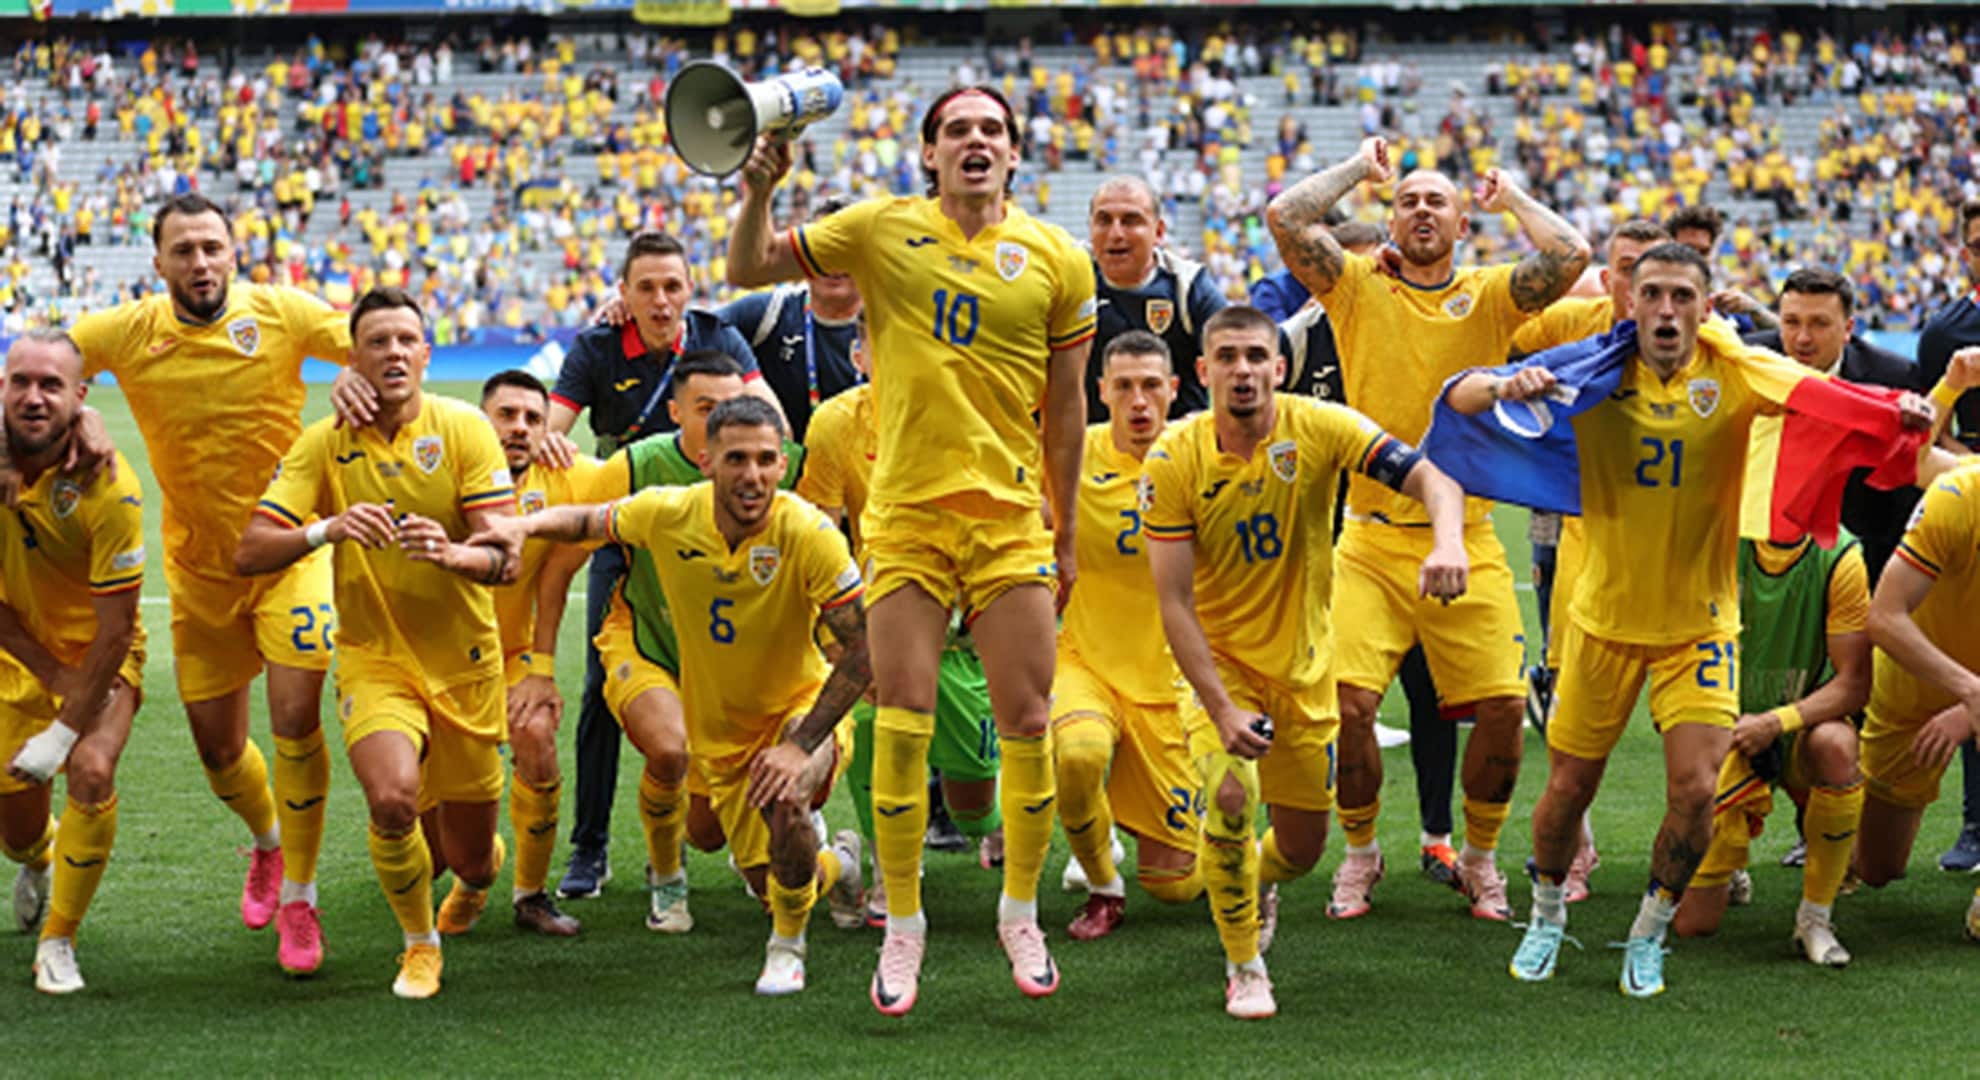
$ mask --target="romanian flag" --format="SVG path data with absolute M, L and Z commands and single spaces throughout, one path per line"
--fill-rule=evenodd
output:
M 1819 375 L 1778 354 L 1742 343 L 1731 325 L 1713 318 L 1700 326 L 1697 345 L 1738 366 L 1748 387 L 1781 407 L 1780 415 L 1756 417 L 1749 447 L 1741 520 L 1742 535 L 1791 543 L 1811 533 L 1818 545 L 1833 546 L 1838 533 L 1843 488 L 1854 469 L 1870 468 L 1869 485 L 1887 490 L 1915 483 L 1917 459 L 1930 433 L 1903 427 L 1897 405 L 1898 391 L 1864 387 Z M 1441 394 L 1423 448 L 1427 456 L 1470 494 L 1543 510 L 1574 514 L 1580 511 L 1579 465 L 1570 417 L 1603 401 L 1619 384 L 1622 365 L 1635 351 L 1635 325 L 1625 321 L 1608 333 L 1535 354 L 1521 364 L 1485 369 L 1502 376 L 1534 363 L 1550 367 L 1560 383 L 1548 401 L 1500 404 L 1476 417 L 1458 414 Z

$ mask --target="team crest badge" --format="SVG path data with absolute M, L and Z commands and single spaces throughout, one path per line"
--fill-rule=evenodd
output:
M 1149 299 L 1145 306 L 1145 317 L 1148 328 L 1153 333 L 1159 335 L 1164 334 L 1172 324 L 1175 310 L 1173 301 L 1168 299 Z
M 1028 263 L 1028 249 L 1016 242 L 1005 241 L 998 244 L 996 250 L 996 269 L 1001 278 L 1007 282 L 1013 281 L 1021 275 Z
M 1473 299 L 1470 293 L 1461 293 L 1444 302 L 1443 309 L 1448 316 L 1454 319 L 1463 319 L 1473 308 Z
M 74 512 L 81 498 L 81 489 L 74 483 L 65 479 L 59 479 L 54 483 L 52 495 L 52 508 L 56 518 L 66 518 Z
M 546 510 L 547 502 L 544 492 L 531 490 L 524 492 L 521 497 L 520 506 L 522 513 L 526 515 Z
M 1155 502 L 1155 491 L 1152 479 L 1145 476 L 1139 480 L 1137 487 L 1138 503 L 1141 513 L 1146 514 L 1153 510 Z
M 780 550 L 772 544 L 751 547 L 749 559 L 749 568 L 752 578 L 761 586 L 767 586 L 774 579 L 781 564 Z
M 1701 418 L 1708 418 L 1713 414 L 1720 399 L 1720 387 L 1717 380 L 1708 378 L 1692 379 L 1688 384 L 1689 402 L 1695 413 Z
M 413 446 L 415 462 L 424 473 L 431 474 L 440 466 L 443 456 L 443 444 L 440 436 L 425 436 L 416 439 Z
M 244 356 L 255 356 L 259 343 L 259 330 L 257 321 L 250 316 L 231 321 L 226 327 L 230 340 Z
M 1297 475 L 1298 464 L 1297 445 L 1292 439 L 1275 443 L 1268 447 L 1268 457 L 1274 474 L 1283 481 L 1289 483 L 1293 482 Z

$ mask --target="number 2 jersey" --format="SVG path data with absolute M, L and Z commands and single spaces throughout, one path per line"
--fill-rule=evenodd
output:
M 887 505 L 927 503 L 965 492 L 1026 508 L 1040 505 L 1041 442 L 1033 415 L 1043 404 L 1050 353 L 1087 342 L 1095 331 L 1095 276 L 1091 260 L 1064 231 L 1006 203 L 1003 220 L 967 238 L 933 198 L 872 199 L 792 230 L 792 245 L 807 275 L 851 274 L 864 300 L 876 363 L 873 382 L 879 441 L 871 501 Z
M 1274 426 L 1247 461 L 1221 451 L 1212 412 L 1169 426 L 1143 463 L 1141 499 L 1144 533 L 1152 542 L 1193 542 L 1196 555 L 1194 577 L 1196 613 L 1210 645 L 1218 655 L 1296 691 L 1320 684 L 1332 664 L 1331 605 L 1333 557 L 1332 521 L 1339 475 L 1343 470 L 1398 487 L 1414 459 L 1414 451 L 1352 408 L 1278 393 Z
M 1138 704 L 1174 705 L 1177 699 L 1177 673 L 1168 647 L 1144 547 L 1143 516 L 1139 492 L 1142 463 L 1115 446 L 1110 425 L 1102 423 L 1088 427 L 1078 504 L 1077 561 L 1081 572 L 1064 614 L 1059 647 L 1075 656 L 1128 700 Z

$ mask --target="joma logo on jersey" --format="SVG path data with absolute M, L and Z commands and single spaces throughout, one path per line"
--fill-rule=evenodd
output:
M 937 241 L 931 236 L 924 235 L 906 239 L 906 245 L 912 248 L 917 248 L 933 244 Z
M 443 444 L 440 436 L 424 436 L 414 440 L 414 461 L 423 472 L 430 475 L 440 466 L 443 458 Z
M 772 544 L 751 547 L 749 559 L 749 572 L 758 585 L 767 587 L 775 577 L 781 564 L 780 550 Z
M 251 316 L 231 321 L 226 328 L 230 340 L 243 355 L 252 357 L 256 354 L 259 343 L 259 331 L 258 324 Z
M 1444 312 L 1453 319 L 1460 319 L 1469 314 L 1473 306 L 1473 299 L 1470 293 L 1460 293 L 1446 301 L 1443 306 Z
M 1708 418 L 1713 414 L 1720 399 L 1720 386 L 1716 380 L 1707 378 L 1692 379 L 1688 385 L 1689 401 L 1695 413 L 1701 418 Z
M 1284 482 L 1291 483 L 1296 479 L 1298 467 L 1297 444 L 1290 440 L 1286 440 L 1271 445 L 1268 449 L 1268 457 L 1274 474 Z
M 1174 302 L 1168 299 L 1150 299 L 1145 303 L 1144 315 L 1146 323 L 1150 331 L 1158 335 L 1165 333 L 1173 323 L 1175 311 Z

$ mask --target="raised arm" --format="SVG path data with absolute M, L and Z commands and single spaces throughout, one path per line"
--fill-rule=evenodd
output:
M 1591 246 L 1578 230 L 1525 192 L 1498 168 L 1486 171 L 1478 206 L 1487 213 L 1512 212 L 1535 249 L 1516 265 L 1510 285 L 1514 303 L 1524 312 L 1537 313 L 1568 293 L 1593 258 Z
M 805 277 L 789 234 L 777 232 L 771 220 L 771 203 L 776 186 L 790 170 L 792 158 L 788 142 L 778 138 L 762 135 L 742 170 L 743 197 L 729 243 L 727 261 L 727 281 L 734 286 L 750 289 Z
M 1313 296 L 1324 296 L 1332 291 L 1345 267 L 1345 252 L 1323 220 L 1339 199 L 1365 179 L 1383 183 L 1394 175 L 1385 139 L 1371 138 L 1364 140 L 1356 155 L 1292 186 L 1273 199 L 1266 209 L 1266 220 L 1286 268 Z

